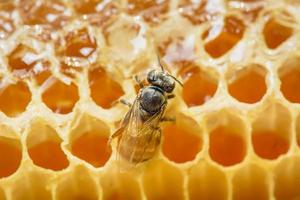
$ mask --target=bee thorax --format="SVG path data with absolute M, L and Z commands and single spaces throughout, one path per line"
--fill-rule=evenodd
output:
M 166 99 L 163 93 L 160 88 L 154 86 L 150 86 L 145 88 L 144 88 L 140 96 L 140 103 L 143 109 L 150 114 L 153 114 L 159 111 L 166 101 Z

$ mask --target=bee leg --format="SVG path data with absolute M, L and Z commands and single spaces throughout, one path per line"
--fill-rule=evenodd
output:
M 120 128 L 110 136 L 108 141 L 108 145 L 110 145 L 113 139 L 118 137 L 121 136 L 122 132 L 123 134 L 124 128 L 125 127 L 122 127 Z
M 134 77 L 136 82 L 137 82 L 140 88 L 143 88 L 144 86 L 142 82 L 138 76 L 136 74 Z
M 171 122 L 175 123 L 176 122 L 176 118 L 175 117 L 165 116 L 166 117 L 162 117 L 160 120 L 160 122 Z
M 123 104 L 128 106 L 129 107 L 133 106 L 132 105 L 131 103 L 124 99 L 120 99 L 119 102 Z
M 171 99 L 175 97 L 175 95 L 173 94 L 171 94 L 166 96 L 168 97 L 166 98 Z

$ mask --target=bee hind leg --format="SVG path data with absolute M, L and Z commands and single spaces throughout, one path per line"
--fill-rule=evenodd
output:
M 124 131 L 124 127 L 122 127 L 120 128 L 109 137 L 107 144 L 110 145 L 111 145 L 113 139 L 114 139 L 122 135 L 123 131 Z

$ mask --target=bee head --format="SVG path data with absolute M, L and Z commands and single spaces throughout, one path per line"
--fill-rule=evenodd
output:
M 167 73 L 163 71 L 159 70 L 153 70 L 149 72 L 147 76 L 147 79 L 149 83 L 160 88 L 164 91 L 168 93 L 170 93 L 174 90 L 175 86 L 175 82 L 173 77 Z

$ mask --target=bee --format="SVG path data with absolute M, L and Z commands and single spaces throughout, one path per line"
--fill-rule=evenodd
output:
M 136 81 L 140 84 L 140 89 L 137 96 L 132 105 L 123 101 L 123 103 L 127 104 L 130 108 L 123 120 L 119 129 L 111 136 L 110 141 L 115 138 L 117 138 L 117 159 L 121 158 L 131 164 L 138 164 L 146 161 L 154 157 L 155 155 L 161 140 L 161 131 L 159 124 L 163 121 L 173 121 L 176 119 L 172 118 L 164 117 L 164 113 L 169 99 L 176 97 L 172 93 L 175 87 L 175 81 L 182 85 L 174 76 L 166 72 L 159 61 L 161 70 L 155 69 L 150 71 L 147 75 L 148 86 L 144 86 L 136 77 Z

